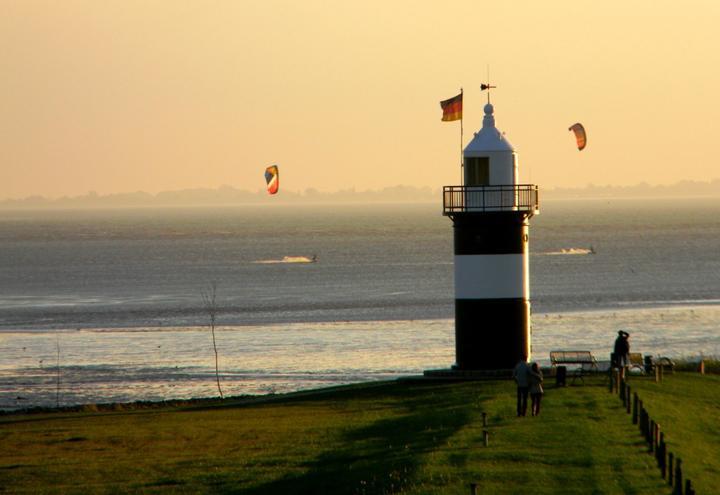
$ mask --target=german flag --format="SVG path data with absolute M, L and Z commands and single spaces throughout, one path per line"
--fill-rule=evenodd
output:
M 462 114 L 463 94 L 461 93 L 454 97 L 440 102 L 440 105 L 443 111 L 442 121 L 453 121 L 462 119 Z

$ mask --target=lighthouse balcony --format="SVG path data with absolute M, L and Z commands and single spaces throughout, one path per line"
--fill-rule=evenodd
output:
M 527 184 L 518 185 L 496 185 L 474 186 L 443 186 L 443 215 L 452 217 L 457 214 L 474 213 L 482 213 L 512 211 L 523 212 L 529 217 L 539 212 L 538 186 Z

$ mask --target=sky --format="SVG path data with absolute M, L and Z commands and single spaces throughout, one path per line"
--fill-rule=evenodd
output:
M 64 1 L 2 0 L 0 12 L 0 199 L 41 195 L 49 197 L 141 191 L 146 192 L 227 185 L 253 191 L 264 187 L 263 169 L 272 163 L 281 166 L 281 187 L 293 191 L 354 189 L 363 190 L 399 185 L 436 188 L 460 183 L 460 122 L 442 122 L 439 102 L 464 90 L 464 146 L 481 126 L 486 93 L 479 90 L 490 74 L 496 123 L 518 152 L 521 182 L 548 188 L 596 185 L 670 184 L 682 180 L 709 180 L 720 177 L 714 145 L 720 108 L 720 3 L 715 0 L 551 1 L 520 0 L 511 2 L 437 1 L 244 0 L 228 1 L 142 0 Z M 588 147 L 579 153 L 568 127 L 579 120 L 588 130 Z

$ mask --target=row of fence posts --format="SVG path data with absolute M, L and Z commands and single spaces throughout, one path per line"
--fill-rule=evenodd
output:
M 662 476 L 673 489 L 672 495 L 696 495 L 690 479 L 683 479 L 683 469 L 682 460 L 671 452 L 668 452 L 664 436 L 659 424 L 651 419 L 641 400 L 636 392 L 632 392 L 630 387 L 621 375 L 619 370 L 614 370 L 610 382 L 610 392 L 619 394 L 627 413 L 632 415 L 632 423 L 638 426 L 648 445 L 648 452 L 655 456 Z M 662 380 L 662 372 L 656 372 L 656 381 Z
M 487 412 L 482 412 L 483 436 L 483 443 L 484 447 L 489 447 L 489 431 L 487 428 Z M 478 483 L 470 483 L 470 491 L 471 495 L 478 495 Z

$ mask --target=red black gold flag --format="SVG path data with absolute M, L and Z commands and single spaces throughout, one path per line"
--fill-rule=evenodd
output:
M 462 119 L 462 114 L 463 94 L 461 93 L 454 97 L 440 102 L 441 107 L 443 111 L 442 121 L 451 121 L 458 120 Z

